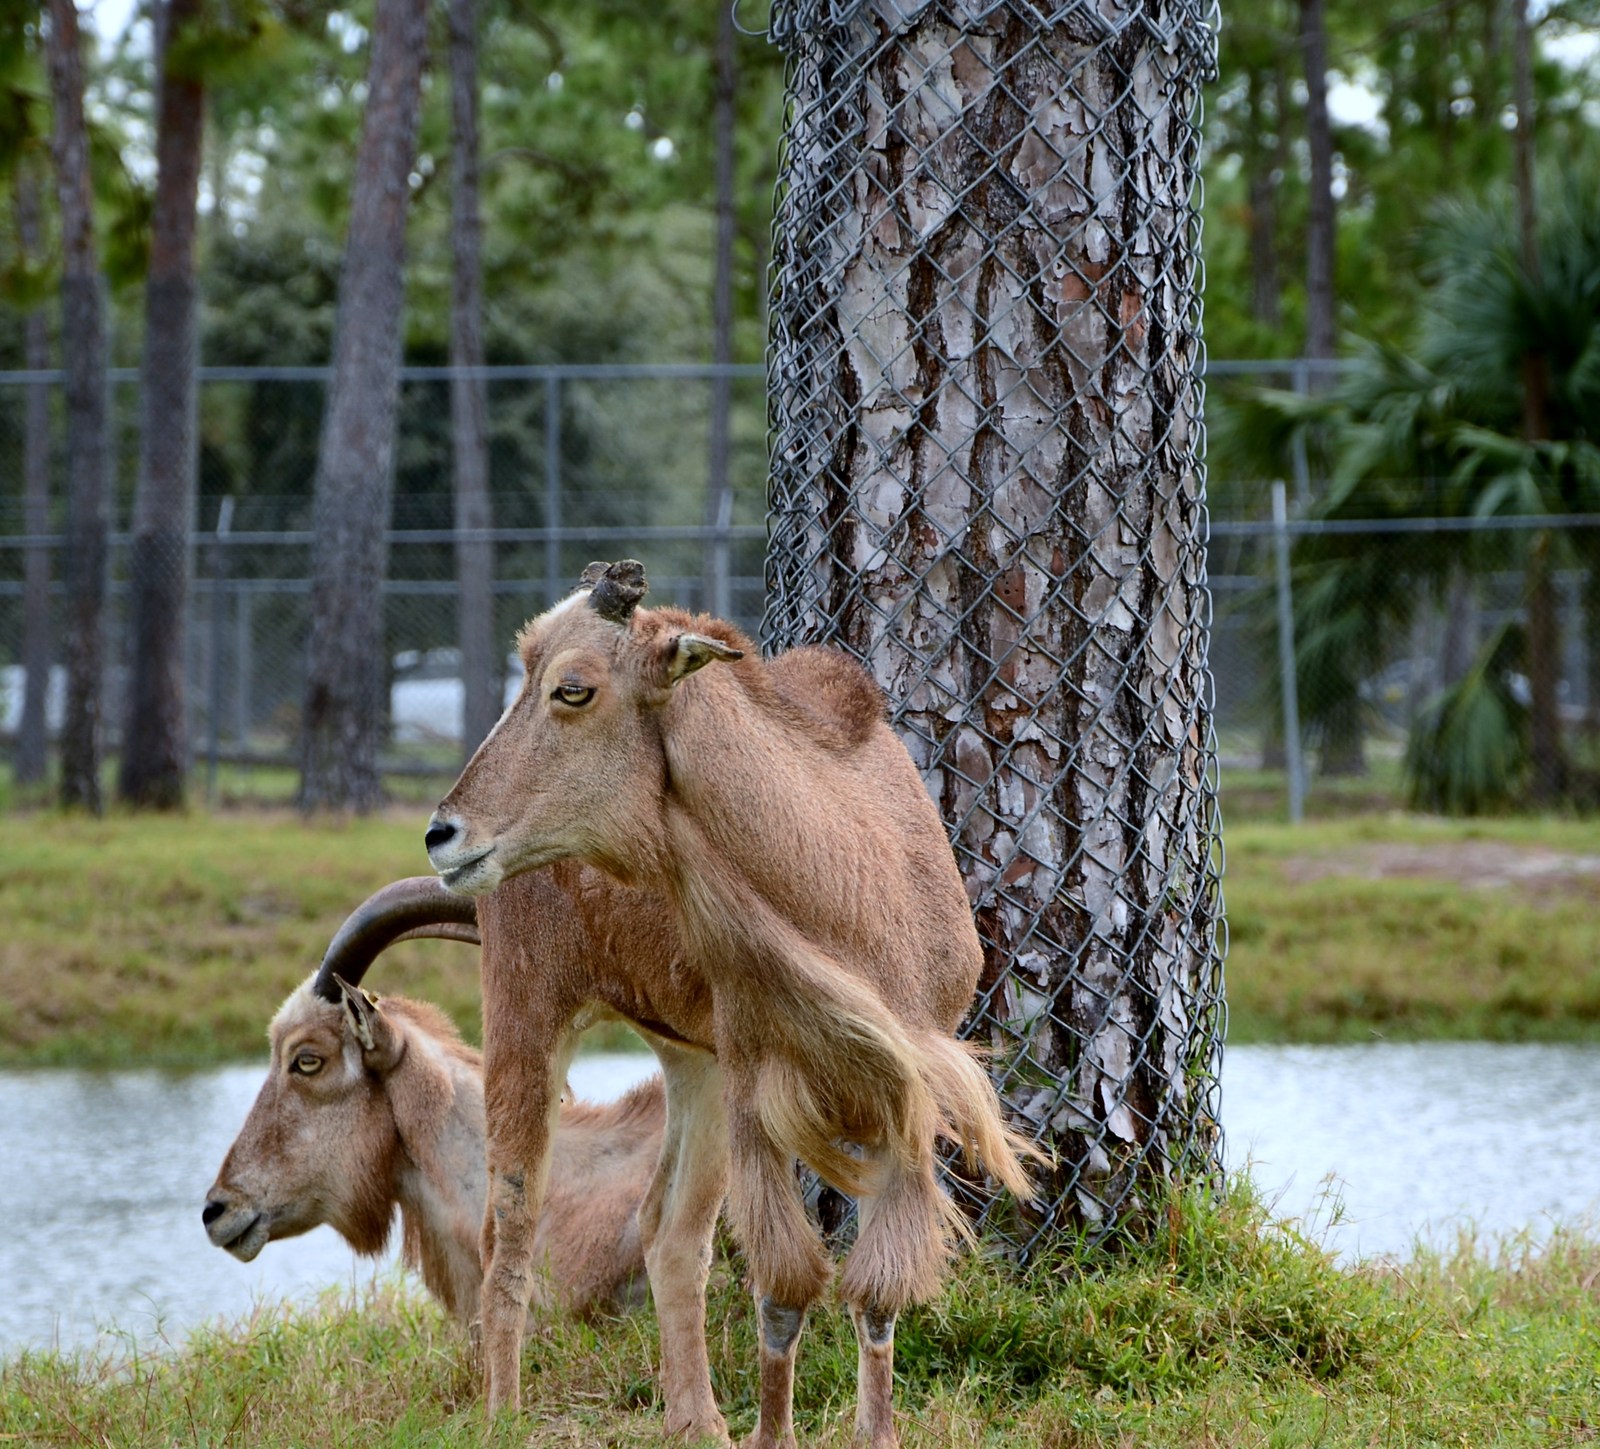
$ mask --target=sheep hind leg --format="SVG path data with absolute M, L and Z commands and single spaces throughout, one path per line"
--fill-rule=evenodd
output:
M 756 1289 L 756 1299 L 760 1344 L 759 1348 L 760 1392 L 757 1429 L 745 1449 L 793 1449 L 795 1442 L 792 1415 L 793 1379 L 798 1344 L 804 1323 L 805 1309 L 779 1305 Z
M 831 1275 L 831 1263 L 805 1214 L 794 1175 L 794 1159 L 769 1138 L 755 1109 L 752 1079 L 733 1079 L 731 1072 L 727 1099 L 730 1122 L 731 1171 L 729 1205 L 730 1223 L 747 1259 L 754 1288 L 759 1324 L 760 1399 L 757 1427 L 744 1449 L 794 1449 L 792 1395 L 795 1359 L 806 1311 L 822 1294 Z
M 893 1366 L 895 1314 L 874 1307 L 851 1305 L 851 1315 L 858 1341 L 858 1392 L 855 1425 L 855 1442 L 869 1449 L 895 1449 L 898 1443 L 893 1416 Z
M 720 1072 L 710 1056 L 661 1044 L 656 1047 L 667 1084 L 668 1112 L 666 1132 L 655 1177 L 639 1210 L 641 1237 L 660 1329 L 662 1393 L 667 1434 L 696 1442 L 729 1443 L 727 1429 L 712 1392 L 706 1342 L 706 1293 L 716 1221 L 726 1192 L 728 1173 L 727 1129 Z
M 894 1449 L 897 1439 L 892 1410 L 894 1329 L 898 1313 L 907 1305 L 934 1297 L 942 1281 L 952 1227 L 951 1206 L 935 1180 L 931 1154 L 918 1165 L 904 1166 L 878 1151 L 872 1154 L 880 1162 L 879 1191 L 860 1200 L 860 1225 L 856 1244 L 844 1266 L 840 1291 L 850 1309 L 858 1340 L 858 1390 L 855 1438 L 868 1449 Z

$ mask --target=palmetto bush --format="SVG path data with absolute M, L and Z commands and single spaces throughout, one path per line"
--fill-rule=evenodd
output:
M 1563 566 L 1581 572 L 1586 633 L 1600 640 L 1600 161 L 1599 155 L 1573 159 L 1543 175 L 1537 270 L 1522 261 L 1512 198 L 1506 189 L 1444 208 L 1416 245 L 1429 287 L 1409 349 L 1358 343 L 1335 387 L 1315 397 L 1260 389 L 1236 401 L 1219 434 L 1222 447 L 1247 467 L 1281 474 L 1288 447 L 1308 444 L 1324 461 L 1327 480 L 1308 512 L 1314 520 L 1481 519 L 1486 528 L 1311 535 L 1299 539 L 1294 550 L 1296 666 L 1303 716 L 1314 741 L 1361 714 L 1361 687 L 1387 660 L 1425 606 L 1442 610 L 1447 640 L 1472 617 L 1471 603 L 1491 572 L 1519 572 L 1527 582 L 1521 622 L 1471 641 L 1415 720 L 1405 758 L 1413 800 L 1429 807 L 1467 814 L 1512 803 L 1527 789 L 1534 714 L 1557 694 L 1523 677 L 1534 666 L 1526 640 L 1553 606 L 1539 584 Z M 1524 392 L 1542 372 L 1544 437 L 1527 437 Z M 1551 527 L 1494 528 L 1492 519 L 1549 516 Z M 1600 690 L 1596 647 L 1590 646 L 1590 708 Z

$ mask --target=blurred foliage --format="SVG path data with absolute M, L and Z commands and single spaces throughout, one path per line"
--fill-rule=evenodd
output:
M 1503 184 L 1441 206 L 1419 237 L 1425 286 L 1407 347 L 1372 341 L 1355 347 L 1349 368 L 1329 391 L 1314 396 L 1260 389 L 1238 396 L 1217 436 L 1224 453 L 1240 469 L 1283 475 L 1293 467 L 1293 447 L 1317 447 L 1326 456 L 1328 483 L 1305 510 L 1311 521 L 1471 519 L 1545 514 L 1557 520 L 1600 512 L 1600 145 L 1550 163 L 1539 177 L 1538 268 L 1522 258 L 1512 198 Z M 1403 533 L 1314 533 L 1295 540 L 1296 666 L 1302 709 L 1313 736 L 1360 705 L 1360 690 L 1424 608 L 1442 606 L 1454 579 L 1464 588 L 1495 570 L 1543 567 L 1544 531 L 1411 530 Z M 1477 658 L 1419 715 L 1406 753 L 1413 797 L 1435 808 L 1469 812 L 1505 804 L 1515 796 L 1525 773 L 1530 712 L 1516 703 L 1527 665 L 1519 631 L 1501 631 L 1472 649 Z M 1590 636 L 1600 624 L 1594 580 L 1600 563 L 1600 528 L 1558 524 L 1549 531 L 1563 562 L 1586 571 Z M 1525 438 L 1522 399 L 1531 358 L 1547 378 L 1546 438 Z
M 1510 623 L 1494 633 L 1468 672 L 1433 700 L 1410 735 L 1405 761 L 1410 803 L 1416 808 L 1454 815 L 1475 815 L 1505 808 L 1514 802 L 1524 781 L 1529 757 L 1527 706 L 1511 686 L 1511 674 L 1525 663 L 1525 639 L 1522 627 Z
M 1338 210 L 1336 281 L 1344 330 L 1391 343 L 1409 337 L 1426 282 L 1419 251 L 1419 236 L 1442 199 L 1472 195 L 1510 175 L 1511 18 L 1501 0 L 1452 0 L 1432 6 L 1401 0 L 1327 0 L 1329 86 Z M 1289 358 L 1300 353 L 1303 331 L 1308 169 L 1305 132 L 1306 91 L 1298 0 L 1253 0 L 1250 5 L 1223 5 L 1218 84 L 1207 100 L 1205 175 L 1206 332 L 1213 357 Z M 1560 0 L 1536 10 L 1534 83 L 1537 145 L 1547 155 L 1580 149 L 1591 131 L 1600 82 L 1584 38 L 1600 21 L 1597 0 Z

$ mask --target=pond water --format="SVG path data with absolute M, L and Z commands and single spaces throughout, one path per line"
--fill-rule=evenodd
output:
M 329 1228 L 270 1246 L 248 1266 L 209 1245 L 199 1218 L 204 1193 L 260 1085 L 261 1068 L 249 1065 L 192 1073 L 51 1071 L 0 1074 L 0 1356 L 31 1348 L 86 1346 L 108 1325 L 148 1346 L 177 1341 L 196 1322 L 246 1315 L 257 1302 L 310 1298 L 323 1287 L 362 1283 L 389 1266 L 357 1259 Z M 1477 1044 L 1373 1045 L 1354 1047 L 1236 1047 L 1227 1052 L 1222 1079 L 1230 1167 L 1247 1164 L 1281 1216 L 1302 1219 L 1344 1257 L 1407 1253 L 1419 1238 L 1443 1244 L 1468 1220 L 1487 1241 L 1518 1230 L 1581 1221 L 1600 1203 L 1600 1157 L 1590 1146 L 1600 1113 L 1600 1048 Z M 610 1097 L 653 1068 L 652 1057 L 593 1057 L 574 1064 L 573 1089 L 590 1098 Z

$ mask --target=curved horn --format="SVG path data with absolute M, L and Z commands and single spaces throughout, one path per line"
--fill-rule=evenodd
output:
M 377 891 L 347 917 L 328 946 L 313 987 L 316 995 L 335 1004 L 341 999 L 335 975 L 356 987 L 368 968 L 382 951 L 401 939 L 436 937 L 480 943 L 474 899 L 449 892 L 436 875 L 401 879 Z
M 648 586 L 644 566 L 637 560 L 628 559 L 609 564 L 595 561 L 585 568 L 579 581 L 590 588 L 589 605 L 605 619 L 618 623 L 625 623 L 648 592 Z

